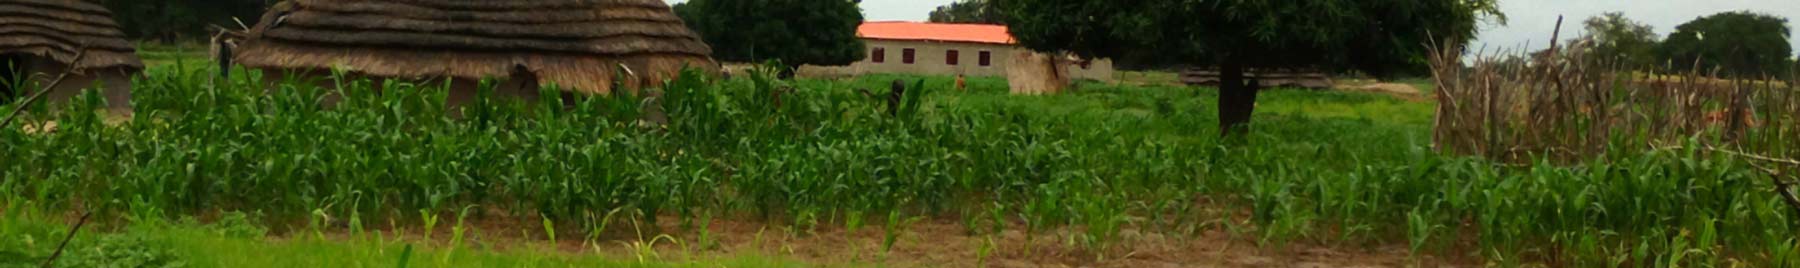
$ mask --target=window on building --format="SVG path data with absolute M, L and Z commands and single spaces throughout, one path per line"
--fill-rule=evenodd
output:
M 978 61 L 979 66 L 991 66 L 991 51 L 980 51 L 978 54 Z
M 870 53 L 870 57 L 872 62 L 877 63 L 881 63 L 885 62 L 885 48 L 875 47 Z
M 945 61 L 947 65 L 959 65 L 959 61 L 960 57 L 958 50 L 947 50 L 946 55 L 946 61 Z
M 902 60 L 904 64 L 913 64 L 915 61 L 915 49 L 909 48 L 905 48 L 907 49 L 903 49 L 902 56 Z
M 1089 60 L 1083 60 L 1079 62 L 1079 64 L 1080 68 L 1086 70 L 1091 68 L 1092 62 Z

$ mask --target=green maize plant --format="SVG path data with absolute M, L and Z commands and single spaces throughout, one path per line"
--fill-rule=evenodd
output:
M 258 211 L 255 221 L 288 231 L 317 215 L 351 216 L 356 220 L 438 228 L 440 215 L 516 219 L 523 225 L 570 237 L 599 238 L 609 223 L 654 221 L 660 216 L 690 220 L 757 220 L 797 226 L 902 224 L 897 214 L 991 224 L 990 234 L 1014 227 L 1035 235 L 1068 235 L 1039 241 L 1070 241 L 1101 256 L 1125 256 L 1132 235 L 1148 232 L 1191 237 L 1224 227 L 1272 245 L 1291 240 L 1410 244 L 1416 249 L 1468 249 L 1428 254 L 1478 254 L 1497 263 L 1614 266 L 1795 265 L 1795 216 L 1772 189 L 1775 180 L 1747 160 L 1695 150 L 1620 150 L 1577 165 L 1551 158 L 1517 164 L 1442 154 L 1432 148 L 1434 104 L 1365 93 L 1271 90 L 1262 94 L 1253 133 L 1240 143 L 1218 141 L 1213 90 L 1084 82 L 1068 95 L 1011 96 L 1000 78 L 972 78 L 969 91 L 949 90 L 951 78 L 883 75 L 837 80 L 776 80 L 765 72 L 719 81 L 691 71 L 657 89 L 564 99 L 523 100 L 489 96 L 462 107 L 445 107 L 448 85 L 332 78 L 315 81 L 267 81 L 255 74 L 219 80 L 207 69 L 178 65 L 153 68 L 136 84 L 133 118 L 110 123 L 90 111 L 101 100 L 94 95 L 65 109 L 33 109 L 20 125 L 0 126 L 0 208 L 30 207 L 41 211 L 94 210 L 102 217 L 169 218 L 237 211 Z M 897 79 L 908 85 L 901 113 L 889 114 L 884 89 Z M 1791 151 L 1792 132 L 1756 132 L 1745 139 L 1781 141 Z M 319 220 L 325 230 L 348 228 L 344 220 Z M 652 109 L 666 113 L 666 122 L 645 119 Z M 498 234 L 529 230 L 482 230 Z M 899 231 L 905 226 L 868 227 Z

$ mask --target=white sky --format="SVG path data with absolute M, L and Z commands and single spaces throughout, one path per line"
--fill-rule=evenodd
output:
M 1512 20 L 1505 26 L 1486 26 L 1472 49 L 1487 48 L 1491 50 L 1503 48 L 1516 50 L 1522 47 L 1534 50 L 1546 47 L 1558 15 L 1565 16 L 1563 38 L 1572 38 L 1581 34 L 1581 22 L 1589 17 L 1606 12 L 1617 11 L 1624 12 L 1628 18 L 1653 25 L 1658 35 L 1667 35 L 1678 25 L 1702 16 L 1729 11 L 1748 10 L 1790 19 L 1790 28 L 1796 28 L 1791 40 L 1800 48 L 1800 0 L 1499 0 L 1503 9 Z M 935 7 L 947 4 L 955 0 L 863 0 L 862 5 L 866 20 L 876 21 L 891 20 L 924 21 Z M 664 0 L 673 4 L 686 0 Z

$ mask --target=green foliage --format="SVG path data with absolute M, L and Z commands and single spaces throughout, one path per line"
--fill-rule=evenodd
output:
M 1474 38 L 1480 19 L 1484 17 L 1502 18 L 1491 1 L 1442 0 L 1422 1 L 1364 1 L 1360 0 L 1292 1 L 1083 0 L 1010 1 L 1005 7 L 1013 34 L 1026 46 L 1039 51 L 1070 52 L 1089 57 L 1118 57 L 1136 51 L 1156 51 L 1167 60 L 1191 64 L 1240 64 L 1250 68 L 1301 68 L 1352 69 L 1380 75 L 1423 70 L 1426 43 L 1434 41 L 1465 42 Z
M 1087 58 L 1122 58 L 1137 66 L 1152 66 L 1170 63 L 1218 67 L 1221 98 L 1218 106 L 1220 129 L 1229 129 L 1226 134 L 1244 133 L 1256 107 L 1258 89 L 1243 78 L 1248 69 L 1314 69 L 1328 71 L 1358 71 L 1380 77 L 1392 77 L 1403 74 L 1423 74 L 1428 68 L 1426 58 L 1431 44 L 1454 48 L 1476 37 L 1477 25 L 1484 16 L 1502 18 L 1492 0 L 1340 0 L 1282 1 L 1230 0 L 1220 1 L 1174 0 L 1042 0 L 1009 2 L 1003 8 L 1011 32 L 1025 47 L 1041 52 L 1072 53 Z
M 1656 47 L 1660 45 L 1660 37 L 1654 33 L 1651 26 L 1629 19 L 1619 12 L 1610 12 L 1590 18 L 1584 22 L 1586 33 L 1578 42 L 1585 42 L 1592 47 L 1594 51 L 1586 55 L 1597 58 L 1597 62 L 1602 62 L 1621 65 L 1627 68 L 1638 68 L 1658 65 Z
M 1001 0 L 960 0 L 950 4 L 938 7 L 929 14 L 928 22 L 937 23 L 957 23 L 980 24 L 1004 24 L 1003 13 L 999 7 Z
M 1735 77 L 1756 77 L 1786 74 L 1790 65 L 1788 61 L 1793 51 L 1788 37 L 1791 33 L 1785 18 L 1745 11 L 1720 13 L 1700 18 L 1678 26 L 1658 50 L 1673 69 L 1699 68 L 1703 71 L 1720 70 L 1723 75 Z
M 241 27 L 234 18 L 240 19 L 247 24 L 254 24 L 261 16 L 265 8 L 273 4 L 276 0 L 161 0 L 155 1 L 133 0 L 100 0 L 114 14 L 114 18 L 129 38 L 167 42 L 204 40 L 211 37 L 206 26 L 215 25 L 231 29 L 237 29 Z
M 101 234 L 90 225 L 75 236 L 52 265 L 56 267 L 186 267 L 186 263 L 166 245 L 144 234 Z M 13 210 L 0 215 L 0 267 L 39 267 L 52 255 L 69 231 L 69 227 L 37 219 L 38 215 L 23 213 Z
M 202 224 L 184 220 L 178 223 L 158 222 L 132 222 L 117 230 L 85 230 L 74 239 L 54 267 L 435 267 L 793 267 L 811 267 L 787 260 L 750 255 L 737 255 L 720 258 L 696 258 L 667 262 L 642 262 L 617 260 L 606 254 L 569 254 L 557 249 L 530 245 L 514 246 L 508 249 L 470 248 L 459 250 L 430 243 L 419 245 L 400 237 L 358 236 L 329 240 L 232 235 L 227 229 L 257 228 L 222 222 Z M 0 267 L 39 267 L 68 227 L 41 214 L 22 215 L 13 210 L 0 217 Z M 451 262 L 425 261 L 446 259 Z
M 713 48 L 713 57 L 722 61 L 743 62 L 761 62 L 775 59 L 790 66 L 811 65 L 847 65 L 863 59 L 866 55 L 863 42 L 855 34 L 864 19 L 857 2 L 848 0 L 691 0 L 674 6 L 675 12 Z
M 567 107 L 494 99 L 463 108 L 464 119 L 448 119 L 441 85 L 386 84 L 379 95 L 368 81 L 343 80 L 345 101 L 332 109 L 320 109 L 325 90 L 289 80 L 268 95 L 254 74 L 214 83 L 207 69 L 153 68 L 139 84 L 136 118 L 116 127 L 72 114 L 33 114 L 31 120 L 59 119 L 57 132 L 25 133 L 15 126 L 0 128 L 0 208 L 39 207 L 55 211 L 90 202 L 113 204 L 99 214 L 151 219 L 211 214 L 220 210 L 257 210 L 272 223 L 299 222 L 319 214 L 321 228 L 345 228 L 349 223 L 333 216 L 362 215 L 364 221 L 432 225 L 429 215 L 463 218 L 468 213 L 514 213 L 513 218 L 545 217 L 571 229 L 600 233 L 612 222 L 640 222 L 656 216 L 679 218 L 750 217 L 810 226 L 838 223 L 832 215 L 859 215 L 856 221 L 899 231 L 913 219 L 988 214 L 995 230 L 1014 224 L 1036 235 L 1065 235 L 1062 240 L 1103 254 L 1132 234 L 1194 235 L 1221 228 L 1263 241 L 1341 241 L 1354 244 L 1409 243 L 1420 249 L 1464 250 L 1501 263 L 1551 259 L 1568 263 L 1628 263 L 1614 266 L 1699 265 L 1735 260 L 1753 265 L 1792 263 L 1795 229 L 1769 178 L 1740 160 L 1685 151 L 1623 151 L 1589 165 L 1566 167 L 1543 164 L 1515 167 L 1435 154 L 1429 144 L 1433 105 L 1362 93 L 1273 90 L 1264 94 L 1257 132 L 1242 146 L 1226 146 L 1217 138 L 1213 114 L 1199 112 L 1218 96 L 1185 88 L 1083 84 L 1083 91 L 1057 96 L 1013 97 L 998 78 L 971 78 L 969 91 L 917 89 L 911 116 L 890 116 L 883 110 L 886 100 L 862 96 L 855 88 L 883 88 L 896 78 L 914 82 L 914 88 L 949 89 L 951 78 L 877 75 L 848 80 L 773 80 L 760 73 L 722 82 L 689 77 L 670 83 L 660 103 L 628 95 L 578 98 Z M 173 260 L 254 267 L 280 263 L 319 267 L 391 266 L 401 259 L 404 244 L 361 242 L 348 248 L 315 242 L 304 232 L 292 243 L 269 245 L 220 236 L 260 233 L 253 229 L 154 238 L 145 245 L 178 249 Z M 542 265 L 545 260 L 497 257 L 472 250 L 419 249 L 410 262 L 501 266 Z M 671 117 L 666 127 L 639 123 L 637 105 L 660 105 Z M 261 252 L 358 257 L 220 261 Z M 449 239 L 479 245 L 481 234 L 521 230 L 476 230 L 456 223 Z M 0 243 L 24 243 L 25 236 L 0 234 Z M 903 244 L 910 235 L 894 232 L 890 240 Z M 770 92 L 784 92 L 777 106 Z M 54 234 L 57 224 L 37 233 Z

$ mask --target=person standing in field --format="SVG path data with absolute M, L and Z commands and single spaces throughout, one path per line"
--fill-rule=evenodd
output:
M 966 82 L 964 74 L 958 74 L 955 79 L 955 88 L 960 91 L 966 91 Z

